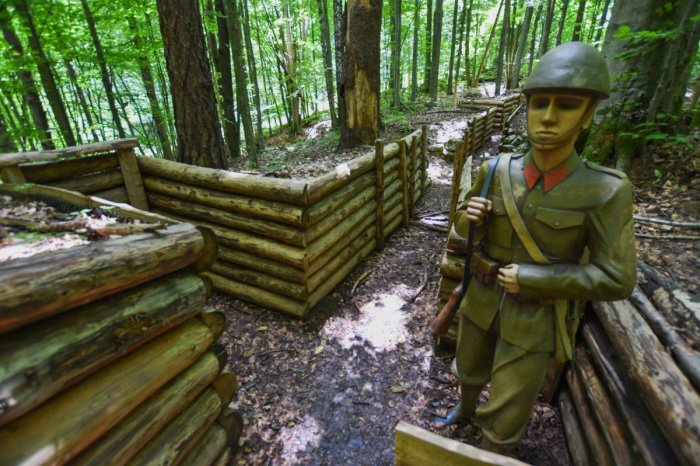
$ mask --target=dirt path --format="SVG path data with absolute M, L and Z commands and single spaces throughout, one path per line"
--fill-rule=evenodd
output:
M 229 369 L 237 375 L 240 385 L 237 401 L 246 423 L 240 447 L 231 464 L 310 465 L 346 464 L 361 465 L 390 465 L 394 463 L 394 426 L 403 420 L 448 437 L 462 438 L 466 435 L 461 429 L 434 424 L 430 419 L 436 414 L 442 414 L 458 401 L 457 382 L 449 372 L 450 355 L 438 356 L 427 327 L 436 312 L 440 261 L 446 244 L 446 234 L 412 225 L 398 231 L 388 239 L 384 250 L 372 254 L 317 306 L 307 321 L 302 322 L 231 298 L 215 296 L 214 306 L 224 310 L 228 318 L 228 329 L 223 338 L 232 362 Z M 522 458 L 535 464 L 569 464 L 568 455 L 557 462 L 552 458 L 566 456 L 558 417 L 550 407 L 543 405 L 537 408 L 530 431 L 521 451 Z M 449 209 L 452 166 L 433 156 L 430 169 L 432 184 L 417 206 L 415 217 Z

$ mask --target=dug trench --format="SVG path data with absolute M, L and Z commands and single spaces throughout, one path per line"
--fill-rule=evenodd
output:
M 399 421 L 405 421 L 443 436 L 473 443 L 475 438 L 462 427 L 437 425 L 432 420 L 435 415 L 442 415 L 458 402 L 457 381 L 448 371 L 453 355 L 437 345 L 429 330 L 430 323 L 437 312 L 440 262 L 446 245 L 447 233 L 438 230 L 449 208 L 452 176 L 452 163 L 432 153 L 429 173 L 432 183 L 416 207 L 410 227 L 399 230 L 387 239 L 384 249 L 373 253 L 315 308 L 306 321 L 295 320 L 257 306 L 222 295 L 214 295 L 212 306 L 226 313 L 228 327 L 221 340 L 230 356 L 230 370 L 237 375 L 240 386 L 236 401 L 246 424 L 232 464 L 309 465 L 347 464 L 358 465 L 389 465 L 394 463 L 394 428 Z M 517 455 L 521 460 L 538 465 L 570 465 L 557 408 L 538 402 Z M 480 158 L 494 153 L 501 137 L 497 134 L 480 152 Z M 430 127 L 431 135 L 435 138 L 435 127 Z

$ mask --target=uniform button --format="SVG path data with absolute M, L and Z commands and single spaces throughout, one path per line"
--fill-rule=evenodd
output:
M 556 226 L 560 226 L 560 222 L 559 221 L 555 221 L 554 224 Z
M 533 209 L 533 205 L 532 203 L 528 203 L 527 206 L 527 207 L 531 209 L 532 207 Z

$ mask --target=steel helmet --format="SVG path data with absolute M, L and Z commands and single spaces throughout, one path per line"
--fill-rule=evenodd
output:
M 544 54 L 523 87 L 523 94 L 528 95 L 538 91 L 553 90 L 570 90 L 581 91 L 595 95 L 600 98 L 608 97 L 610 90 L 610 81 L 608 67 L 603 55 L 591 45 L 581 42 L 571 42 L 560 45 Z

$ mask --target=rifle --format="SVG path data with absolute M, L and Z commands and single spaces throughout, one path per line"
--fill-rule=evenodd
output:
M 453 290 L 450 297 L 431 324 L 429 329 L 434 336 L 444 335 L 447 331 L 459 307 L 464 294 L 465 294 L 471 279 L 470 264 L 473 251 L 474 231 L 474 225 L 470 222 L 468 233 L 467 245 L 462 282 L 456 287 Z M 485 198 L 488 194 L 490 186 L 499 158 L 499 155 L 489 162 L 488 170 L 481 191 L 480 196 Z

